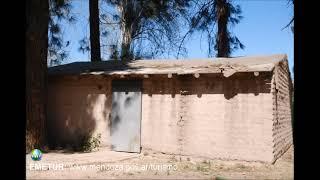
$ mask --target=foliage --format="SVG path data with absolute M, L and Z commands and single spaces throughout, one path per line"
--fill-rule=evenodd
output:
M 79 40 L 80 47 L 77 49 L 83 53 L 88 52 L 86 51 L 90 51 L 90 49 L 89 42 L 90 42 L 88 38 L 84 37 L 86 38 L 81 38 L 83 39 Z
M 71 23 L 75 22 L 76 18 L 70 13 L 72 7 L 71 5 L 71 1 L 67 0 L 49 0 L 49 18 L 48 45 L 48 65 L 50 66 L 59 64 L 68 57 L 68 53 L 65 49 L 70 43 L 70 41 L 64 42 L 63 38 L 62 25 L 61 23 L 65 21 Z
M 245 47 L 236 36 L 231 34 L 229 30 L 229 25 L 233 26 L 239 23 L 242 18 L 241 13 L 241 9 L 239 5 L 235 5 L 231 0 L 202 0 L 200 1 L 195 1 L 194 5 L 196 9 L 195 13 L 192 15 L 189 21 L 189 30 L 186 35 L 192 35 L 194 31 L 199 31 L 207 35 L 208 45 L 208 56 L 213 56 L 213 50 L 217 50 L 217 56 L 229 57 L 232 52 L 233 51 L 240 48 L 243 49 Z M 213 32 L 215 31 L 217 25 L 217 32 Z
M 99 146 L 100 148 L 101 140 L 100 142 L 101 138 L 101 134 L 99 133 L 95 136 L 83 136 L 81 143 L 81 145 L 80 150 L 85 152 L 89 152 L 93 151 L 98 150 Z
M 116 8 L 117 11 L 111 12 L 106 10 L 100 17 L 103 29 L 102 34 L 110 37 L 114 30 L 120 31 L 117 35 L 116 42 L 106 43 L 105 46 L 109 47 L 113 59 L 124 58 L 135 59 L 152 58 L 168 53 L 168 55 L 178 47 L 180 41 L 179 30 L 181 19 L 186 15 L 187 9 L 189 6 L 189 0 L 112 0 L 105 0 L 105 3 L 112 8 Z M 116 58 L 117 52 L 119 57 Z
M 294 16 L 293 16 L 290 21 L 283 29 L 290 27 L 292 32 L 294 33 Z M 294 0 L 288 0 L 288 5 L 293 6 L 294 6 Z

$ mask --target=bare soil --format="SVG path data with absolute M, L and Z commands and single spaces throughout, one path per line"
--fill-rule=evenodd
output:
M 232 161 L 217 160 L 180 156 L 170 155 L 152 152 L 144 152 L 140 154 L 110 151 L 106 149 L 101 149 L 97 152 L 85 153 L 78 153 L 55 151 L 44 153 L 41 161 L 35 161 L 31 160 L 30 154 L 26 154 L 26 171 L 27 179 L 293 179 L 293 146 L 286 153 L 273 164 L 258 162 Z M 41 165 L 43 165 L 43 169 L 35 169 Z M 56 165 L 50 167 L 47 165 Z

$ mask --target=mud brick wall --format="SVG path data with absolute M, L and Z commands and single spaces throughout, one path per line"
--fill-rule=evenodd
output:
M 273 143 L 274 149 L 273 153 L 274 157 L 274 161 L 279 158 L 282 154 L 286 152 L 293 142 L 292 135 L 292 106 L 291 101 L 292 96 L 291 92 L 292 84 L 287 62 L 284 62 L 275 67 L 275 72 L 272 81 L 273 107 L 274 111 L 273 112 L 274 116 L 273 123 Z
M 101 146 L 110 146 L 109 115 L 111 112 L 111 80 L 108 78 L 97 76 L 84 77 L 76 76 L 64 77 L 50 78 L 49 84 L 48 103 L 48 135 L 50 143 L 54 146 L 62 146 L 71 145 L 75 146 L 79 145 L 82 137 L 86 135 L 101 133 Z
M 209 75 L 201 74 L 199 78 L 189 75 L 174 76 L 170 78 L 166 75 L 152 75 L 147 78 L 143 79 L 142 103 L 141 138 L 142 150 L 147 149 L 172 154 L 224 159 L 233 159 L 253 161 L 264 161 L 271 162 L 278 158 L 292 143 L 291 120 L 291 112 L 289 108 L 287 79 L 285 66 L 280 66 L 275 76 L 271 72 L 259 73 L 258 77 L 251 73 L 237 73 L 227 78 L 220 75 Z M 102 146 L 110 146 L 110 118 L 112 100 L 111 93 L 111 78 L 107 76 L 67 76 L 69 77 L 50 78 L 49 84 L 48 131 L 51 142 L 61 145 L 68 144 L 78 144 L 81 136 L 87 134 L 102 133 Z
M 141 138 L 141 145 L 143 149 L 151 149 L 153 150 L 171 154 L 180 154 L 179 148 L 180 146 L 178 137 L 180 139 L 179 132 L 180 134 L 178 123 L 181 104 L 180 100 L 182 95 L 178 94 L 179 90 L 179 85 L 177 81 L 173 79 L 169 79 L 163 76 L 160 78 L 148 78 L 143 81 L 142 107 Z
M 272 148 L 272 124 L 273 116 L 271 86 L 271 73 L 261 73 L 257 78 L 251 73 L 235 75 L 225 79 L 223 76 L 202 75 L 197 79 L 191 75 L 173 77 L 171 80 L 166 77 L 160 78 L 152 78 L 144 80 L 143 89 L 142 139 L 141 140 L 143 148 L 151 149 L 167 153 L 175 154 L 199 156 L 213 158 L 246 160 L 259 161 L 267 161 L 269 162 L 273 160 Z

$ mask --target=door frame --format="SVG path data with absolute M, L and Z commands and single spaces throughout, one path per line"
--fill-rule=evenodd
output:
M 139 146 L 139 151 L 135 153 L 140 153 L 141 153 L 142 145 L 141 141 L 142 123 L 142 98 L 143 92 L 142 94 L 143 86 L 143 79 L 124 79 L 126 80 L 118 79 L 112 79 L 111 84 L 111 98 L 114 91 L 122 91 L 122 90 L 126 92 L 137 92 L 135 91 L 141 92 L 140 101 L 140 110 L 139 129 L 139 142 L 140 142 Z M 110 125 L 110 132 L 111 134 L 112 123 L 112 119 L 110 119 L 111 124 Z M 126 90 L 130 88 L 133 88 L 128 91 Z M 111 114 L 112 112 L 112 105 L 111 107 Z M 135 152 L 127 152 L 129 153 L 133 153 Z M 123 151 L 126 152 L 128 151 Z

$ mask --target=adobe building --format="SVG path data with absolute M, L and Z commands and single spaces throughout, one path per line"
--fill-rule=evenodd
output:
M 69 144 L 79 144 L 83 136 L 101 133 L 101 145 L 115 151 L 138 152 L 146 150 L 171 154 L 217 159 L 275 162 L 292 144 L 291 101 L 292 84 L 286 55 L 279 55 L 207 59 L 181 60 L 143 60 L 127 61 L 77 62 L 49 68 L 48 121 L 48 136 L 51 143 L 61 146 Z

